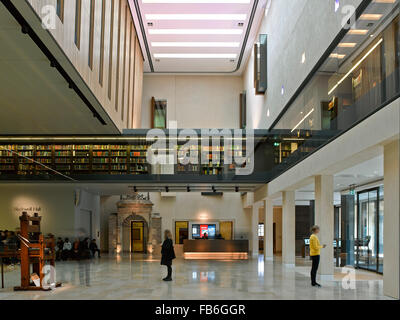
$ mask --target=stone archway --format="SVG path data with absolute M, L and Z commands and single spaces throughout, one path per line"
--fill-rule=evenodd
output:
M 149 239 L 149 231 L 153 204 L 149 199 L 137 194 L 122 199 L 117 203 L 118 213 L 110 216 L 109 221 L 109 253 L 127 253 L 131 252 L 131 221 L 140 221 L 144 222 L 144 250 L 147 251 L 147 246 Z
M 132 252 L 132 249 L 131 244 L 132 246 L 131 237 L 131 231 L 132 233 L 131 224 L 133 222 L 143 222 L 144 228 L 143 233 L 143 237 L 144 251 L 146 254 L 148 240 L 149 238 L 149 225 L 147 221 L 143 216 L 132 213 L 131 215 L 125 218 L 122 224 L 122 251 L 125 252 Z

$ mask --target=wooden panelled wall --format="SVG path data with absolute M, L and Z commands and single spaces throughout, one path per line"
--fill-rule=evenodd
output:
M 49 30 L 53 36 L 94 94 L 120 130 L 127 128 L 141 128 L 141 113 L 143 78 L 143 58 L 136 31 L 127 0 L 27 0 L 40 17 L 42 14 L 42 7 L 50 4 L 56 8 L 61 5 L 56 12 L 63 13 L 56 19 L 56 29 Z M 80 28 L 76 28 L 76 16 L 80 7 Z M 76 31 L 80 40 L 78 46 L 76 42 Z

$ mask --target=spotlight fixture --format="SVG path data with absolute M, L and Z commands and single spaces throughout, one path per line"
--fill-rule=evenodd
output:
M 169 190 L 169 187 L 167 186 L 166 185 L 165 190 L 168 194 Z
M 187 186 L 187 192 L 191 192 L 191 190 L 189 186 Z
M 215 194 L 216 190 L 215 186 L 212 186 L 212 190 Z
M 239 187 L 236 186 L 235 188 L 235 192 L 239 192 Z

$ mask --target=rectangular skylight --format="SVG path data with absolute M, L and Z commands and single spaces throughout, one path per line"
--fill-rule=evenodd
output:
M 240 46 L 240 42 L 153 42 L 150 44 L 154 47 L 229 47 L 236 48 Z
M 241 21 L 245 21 L 247 18 L 247 14 L 146 14 L 145 16 L 148 21 L 159 20 L 222 20 Z
M 155 55 L 154 53 L 154 58 L 160 59 L 164 58 L 168 58 L 183 59 L 181 58 L 190 59 L 236 59 L 237 55 L 238 54 L 224 53 L 223 54 L 217 53 L 213 54 L 199 53 L 196 54 L 192 53 L 156 53 Z
M 244 32 L 243 31 L 242 29 L 148 29 L 149 34 L 154 35 L 164 35 L 168 34 L 183 35 L 240 35 Z

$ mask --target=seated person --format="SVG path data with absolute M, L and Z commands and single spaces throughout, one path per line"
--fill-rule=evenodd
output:
M 99 250 L 95 239 L 92 239 L 91 244 L 90 242 L 89 248 L 91 252 L 93 257 L 95 257 L 96 251 L 98 254 L 99 259 L 100 257 L 100 250 Z
M 79 259 L 80 257 L 80 242 L 78 238 L 76 239 L 75 240 L 73 244 L 73 258 L 75 259 Z
M 68 238 L 65 238 L 65 240 L 63 244 L 62 256 L 62 260 L 65 260 L 63 261 L 70 259 L 72 256 L 72 245 Z
M 8 231 L 7 240 L 6 238 L 6 243 L 5 243 L 9 250 L 18 250 L 20 242 L 18 237 L 16 233 L 12 231 Z M 15 257 L 13 257 L 9 260 L 11 260 L 11 265 L 14 265 L 18 263 L 18 259 Z
M 63 249 L 63 245 L 64 245 L 63 241 L 60 236 L 57 240 L 56 246 L 55 250 L 56 248 L 56 259 L 58 262 L 61 258 Z

